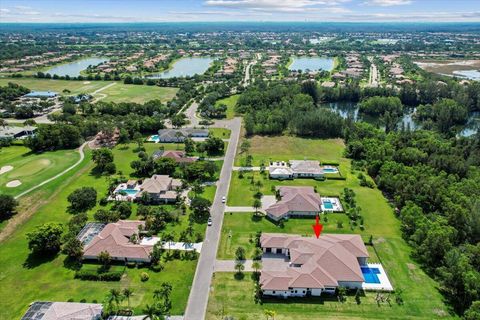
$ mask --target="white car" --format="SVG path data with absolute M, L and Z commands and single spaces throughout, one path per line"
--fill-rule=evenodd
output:
M 226 202 L 226 198 L 224 195 L 222 198 L 222 203 L 225 203 Z
M 212 219 L 213 218 L 209 217 L 207 223 L 208 226 L 211 226 L 212 224 Z

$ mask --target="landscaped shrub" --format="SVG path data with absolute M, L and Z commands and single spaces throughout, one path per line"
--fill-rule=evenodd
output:
M 115 271 L 106 272 L 98 273 L 97 271 L 91 270 L 80 270 L 75 273 L 75 278 L 78 279 L 82 280 L 99 281 L 118 281 L 121 279 L 123 272 Z
M 149 274 L 145 272 L 142 272 L 140 276 L 142 282 L 144 282 L 148 280 L 149 280 Z
M 331 177 L 330 176 L 325 179 L 330 180 L 346 180 L 346 177 L 339 176 L 335 176 Z

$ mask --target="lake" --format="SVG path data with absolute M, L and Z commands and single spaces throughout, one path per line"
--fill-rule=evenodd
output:
M 334 59 L 326 57 L 293 57 L 293 63 L 289 66 L 289 70 L 302 70 L 302 72 L 308 71 L 315 71 L 319 70 L 332 71 L 334 64 Z
M 456 70 L 458 71 L 453 71 L 453 73 L 454 75 L 459 77 L 468 79 L 473 80 L 479 81 L 480 79 L 480 71 L 478 70 Z
M 349 102 L 337 102 L 333 103 L 325 103 L 320 106 L 331 110 L 339 114 L 344 119 L 350 118 L 354 121 L 363 121 L 382 128 L 385 128 L 379 117 L 363 114 L 359 112 L 357 103 Z M 469 114 L 468 121 L 463 130 L 458 135 L 466 137 L 476 134 L 480 128 L 480 112 L 476 111 Z M 406 128 L 410 128 L 412 130 L 416 130 L 421 128 L 420 124 L 414 121 L 413 116 L 415 112 L 416 108 L 409 108 L 400 120 L 398 124 L 399 129 L 402 125 Z
M 59 76 L 66 76 L 75 77 L 79 76 L 81 71 L 85 70 L 90 65 L 94 66 L 109 60 L 105 58 L 91 57 L 92 58 L 87 58 L 79 60 L 69 63 L 60 65 L 52 68 L 46 72 L 52 75 L 56 74 Z
M 172 68 L 166 71 L 147 77 L 153 79 L 180 77 L 194 76 L 196 74 L 203 74 L 210 66 L 210 64 L 215 60 L 210 57 L 189 57 L 187 58 L 182 58 L 178 60 L 173 64 Z

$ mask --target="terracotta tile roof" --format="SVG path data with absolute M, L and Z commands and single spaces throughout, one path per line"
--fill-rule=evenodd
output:
M 287 214 L 287 213 L 295 211 L 300 212 L 321 212 L 321 199 L 319 194 L 315 193 L 313 187 L 277 187 L 281 197 L 281 200 L 266 209 L 266 212 L 276 217 L 281 217 Z
M 360 236 L 358 235 L 340 234 L 325 234 L 317 239 L 313 237 L 303 237 L 294 235 L 278 234 L 262 234 L 260 241 L 262 248 L 283 248 L 288 249 L 290 256 L 290 265 L 285 272 L 281 271 L 272 272 L 267 270 L 261 273 L 260 281 L 263 290 L 288 290 L 292 288 L 315 288 L 334 287 L 338 286 L 339 281 L 363 282 L 364 278 L 359 265 L 358 258 L 367 258 L 369 254 Z
M 115 223 L 108 223 L 101 232 L 96 236 L 92 240 L 84 249 L 84 257 L 97 257 L 101 252 L 105 251 L 109 253 L 112 258 L 123 259 L 123 258 L 132 259 L 141 259 L 148 260 L 153 247 L 131 243 L 128 239 L 134 234 L 138 234 L 138 227 L 146 224 L 142 221 L 131 221 L 121 220 Z

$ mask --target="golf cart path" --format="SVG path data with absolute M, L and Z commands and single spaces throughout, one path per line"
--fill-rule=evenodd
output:
M 78 150 L 80 155 L 80 159 L 74 164 L 63 171 L 52 177 L 30 188 L 15 196 L 15 200 L 33 191 L 50 182 L 62 176 L 76 167 L 84 160 L 85 156 L 84 152 L 84 148 L 87 144 L 89 142 L 84 142 L 79 148 Z

